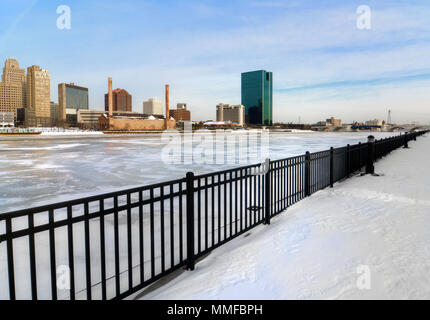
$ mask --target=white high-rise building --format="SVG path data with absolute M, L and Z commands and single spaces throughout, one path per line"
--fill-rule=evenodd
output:
M 147 101 L 144 101 L 143 104 L 143 114 L 156 115 L 163 115 L 163 106 L 162 102 L 156 99 L 156 98 L 152 98 Z

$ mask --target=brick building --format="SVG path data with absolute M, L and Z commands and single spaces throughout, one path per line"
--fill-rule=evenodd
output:
M 125 112 L 132 112 L 132 97 L 126 90 L 122 89 L 116 89 L 112 91 L 112 104 L 113 110 L 114 112 L 118 111 Z M 109 111 L 109 95 L 105 93 L 105 111 Z

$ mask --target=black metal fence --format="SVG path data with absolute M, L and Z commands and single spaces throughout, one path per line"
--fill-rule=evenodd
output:
M 266 166 L 259 164 L 196 176 L 189 172 L 185 178 L 153 185 L 13 212 L 0 214 L 0 299 L 122 299 L 142 289 L 179 268 L 186 267 L 193 271 L 196 259 L 262 223 L 269 224 L 272 217 L 282 212 L 290 206 L 317 191 L 330 186 L 364 167 L 370 173 L 374 161 L 415 139 L 428 131 L 422 131 L 344 147 L 268 162 Z

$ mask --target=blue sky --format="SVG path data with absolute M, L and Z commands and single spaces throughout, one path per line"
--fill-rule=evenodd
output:
M 307 122 L 320 120 L 330 116 L 337 116 L 347 121 L 386 118 L 388 108 L 393 111 L 393 120 L 400 122 L 418 121 L 430 123 L 430 2 L 419 0 L 398 1 L 379 0 L 375 1 L 247 0 L 197 0 L 178 1 L 168 0 L 149 1 L 17 0 L 0 0 L 0 63 L 10 56 L 16 57 L 23 68 L 36 63 L 51 72 L 51 97 L 57 101 L 57 85 L 61 82 L 70 82 L 89 87 L 91 108 L 102 109 L 109 75 L 113 77 L 115 87 L 125 88 L 132 94 L 134 111 L 142 111 L 142 101 L 152 97 L 163 99 L 164 83 L 170 83 L 173 103 L 188 102 L 195 120 L 214 119 L 216 103 L 240 103 L 240 73 L 247 71 L 265 69 L 274 72 L 274 121 L 297 121 L 298 117 Z M 372 26 L 370 30 L 359 30 L 356 26 L 357 15 L 356 10 L 359 5 L 368 5 L 372 11 Z M 56 24 L 58 16 L 56 10 L 59 5 L 68 5 L 71 9 L 71 30 L 58 30 Z

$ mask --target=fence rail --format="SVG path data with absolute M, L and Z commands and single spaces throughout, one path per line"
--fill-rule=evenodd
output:
M 190 172 L 185 178 L 147 186 L 18 211 L 0 214 L 0 299 L 89 299 L 122 299 L 142 289 L 183 266 L 193 271 L 196 259 L 262 223 L 269 224 L 271 219 L 298 201 L 345 178 L 365 167 L 368 174 L 372 172 L 373 162 L 422 135 L 429 131 L 422 131 L 354 145 L 268 162 L 268 168 L 259 164 L 196 176 Z

